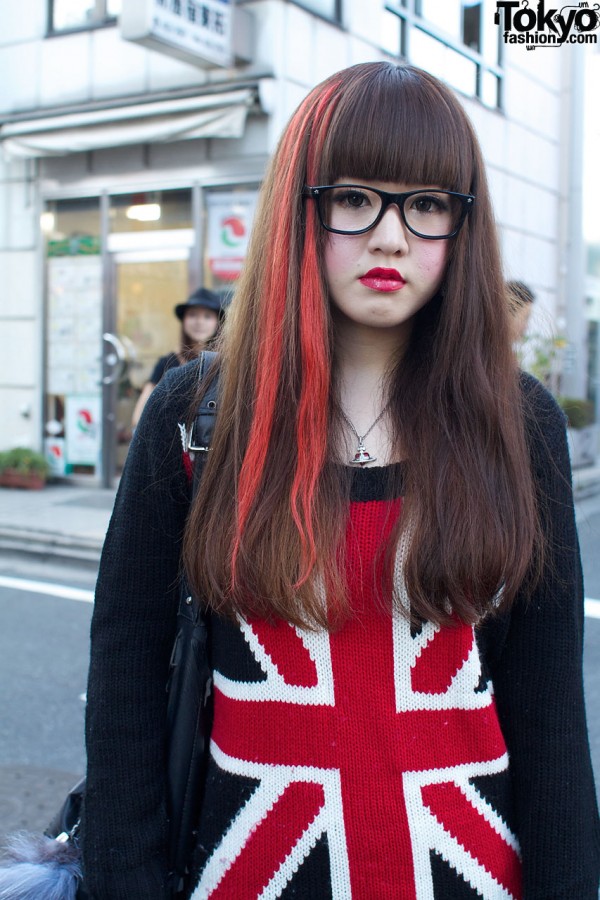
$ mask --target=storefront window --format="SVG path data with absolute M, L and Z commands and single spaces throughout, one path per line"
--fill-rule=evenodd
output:
M 55 32 L 96 27 L 115 20 L 121 11 L 122 0 L 50 0 L 50 32 Z
M 98 255 L 100 251 L 100 222 L 99 199 L 95 197 L 69 200 L 53 201 L 48 203 L 42 216 L 41 227 L 46 240 L 46 252 L 48 257 L 88 255 Z
M 179 350 L 181 324 L 174 314 L 175 304 L 183 302 L 200 283 L 227 294 L 233 287 L 244 265 L 258 192 L 256 183 L 219 188 L 162 190 L 113 195 L 101 202 L 99 197 L 48 201 L 40 222 L 46 245 L 46 310 L 44 439 L 46 453 L 56 475 L 87 474 L 109 479 L 122 468 L 132 433 L 132 414 L 141 389 L 148 380 L 158 358 Z
M 189 189 L 146 192 L 112 196 L 110 202 L 110 232 L 131 232 L 155 230 L 159 231 L 192 227 L 192 214 L 191 193 Z

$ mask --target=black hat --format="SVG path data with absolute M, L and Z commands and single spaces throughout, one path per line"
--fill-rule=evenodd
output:
M 188 299 L 185 303 L 181 303 L 176 306 L 174 310 L 176 316 L 182 321 L 187 309 L 199 307 L 203 307 L 214 311 L 221 315 L 223 311 L 223 302 L 221 296 L 215 292 L 203 287 L 199 287 Z

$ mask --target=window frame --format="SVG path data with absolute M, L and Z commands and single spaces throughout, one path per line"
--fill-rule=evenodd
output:
M 473 63 L 476 69 L 474 94 L 464 94 L 478 100 L 488 108 L 502 111 L 504 107 L 504 60 L 503 45 L 499 28 L 497 37 L 498 63 L 493 63 L 481 53 L 474 50 L 417 13 L 418 0 L 385 0 L 385 10 L 397 16 L 401 22 L 399 55 L 410 62 L 411 58 L 410 46 L 411 42 L 411 32 L 416 30 L 426 34 Z M 482 100 L 482 90 L 483 76 L 486 72 L 492 75 L 498 80 L 497 102 L 493 107 Z
M 47 37 L 52 37 L 89 31 L 116 25 L 118 21 L 118 16 L 108 14 L 108 0 L 94 0 L 95 9 L 100 11 L 97 20 L 79 25 L 67 26 L 63 28 L 56 28 L 54 24 L 55 8 L 57 0 L 48 0 L 47 15 Z
M 333 8 L 334 6 L 333 18 L 310 7 L 311 0 L 287 0 L 294 5 L 295 5 L 328 23 L 342 26 L 342 0 L 333 0 Z

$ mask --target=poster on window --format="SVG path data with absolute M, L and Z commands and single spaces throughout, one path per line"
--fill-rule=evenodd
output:
M 234 281 L 239 276 L 247 252 L 248 242 L 255 211 L 257 194 L 254 190 L 245 192 L 220 192 L 207 195 L 208 227 L 208 265 L 213 276 L 222 281 Z
M 60 437 L 45 438 L 44 445 L 44 454 L 49 465 L 51 475 L 60 477 L 66 475 L 65 443 L 64 439 Z
M 98 465 L 101 447 L 101 397 L 92 393 L 87 395 L 70 395 L 66 397 L 65 408 L 66 458 L 69 465 L 85 465 L 94 466 Z
M 48 261 L 47 377 L 48 393 L 59 396 L 77 393 L 101 393 L 101 348 L 100 341 L 102 318 L 102 277 L 101 258 L 97 256 L 54 257 Z

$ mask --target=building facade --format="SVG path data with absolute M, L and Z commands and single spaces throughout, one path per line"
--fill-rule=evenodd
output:
M 505 41 L 498 5 L 490 0 L 237 0 L 27 0 L 4 8 L 0 48 L 0 384 L 1 449 L 18 445 L 45 447 L 57 475 L 86 474 L 107 485 L 118 473 L 128 446 L 132 407 L 157 357 L 174 348 L 178 325 L 172 308 L 199 285 L 231 290 L 243 261 L 259 185 L 284 123 L 310 88 L 332 72 L 355 63 L 377 59 L 406 60 L 431 71 L 455 87 L 477 130 L 484 149 L 502 242 L 507 277 L 525 280 L 537 294 L 533 328 L 566 333 L 571 344 L 570 393 L 584 391 L 585 353 L 581 184 L 576 182 L 582 135 L 579 99 L 584 50 L 580 45 L 529 49 Z

